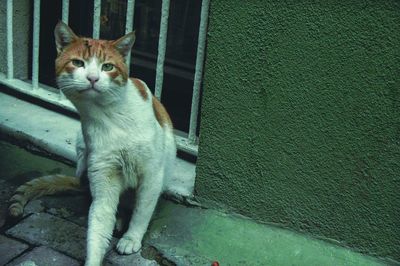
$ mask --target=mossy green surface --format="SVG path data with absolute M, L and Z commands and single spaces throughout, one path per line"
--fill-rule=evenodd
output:
M 317 236 L 334 239 L 363 252 L 400 260 L 400 117 L 400 2 L 395 0 L 371 1 L 275 1 L 267 0 L 233 1 L 211 1 L 209 31 L 205 71 L 200 142 L 196 186 L 197 196 L 225 204 L 242 214 L 263 222 L 272 222 Z
M 273 265 L 326 266 L 348 265 L 355 266 L 376 266 L 385 264 L 378 260 L 326 242 L 310 238 L 301 234 L 271 226 L 262 225 L 249 220 L 212 210 L 189 208 L 166 201 L 161 201 L 149 229 L 145 243 L 155 247 L 167 258 L 180 265 L 211 265 L 213 261 L 217 261 L 221 265 Z

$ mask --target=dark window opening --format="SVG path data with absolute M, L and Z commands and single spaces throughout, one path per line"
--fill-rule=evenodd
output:
M 175 128 L 188 133 L 191 108 L 191 103 L 197 45 L 200 17 L 201 1 L 179 0 L 171 0 L 170 7 L 163 87 L 162 96 L 162 101 L 171 115 Z M 161 0 L 136 0 L 135 7 L 133 28 L 136 33 L 136 41 L 132 51 L 131 70 L 130 76 L 139 78 L 146 82 L 150 89 L 154 92 L 159 31 L 161 15 Z M 54 40 L 54 27 L 61 17 L 61 1 L 47 0 L 42 0 L 41 7 L 40 52 L 39 67 L 40 65 L 39 79 L 41 83 L 55 87 L 54 61 L 56 56 Z M 125 35 L 126 10 L 127 4 L 126 0 L 103 0 L 101 8 L 100 29 L 100 39 L 115 39 Z M 93 1 L 86 1 L 70 0 L 69 25 L 77 35 L 90 37 L 92 33 L 93 9 Z

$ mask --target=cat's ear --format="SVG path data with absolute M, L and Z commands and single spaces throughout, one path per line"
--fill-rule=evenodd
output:
M 135 32 L 133 31 L 118 39 L 112 42 L 117 51 L 125 58 L 126 58 L 131 50 L 133 45 L 135 41 Z
M 54 32 L 55 36 L 56 46 L 58 54 L 67 46 L 71 43 L 77 40 L 78 38 L 68 25 L 61 21 L 59 21 L 55 28 Z

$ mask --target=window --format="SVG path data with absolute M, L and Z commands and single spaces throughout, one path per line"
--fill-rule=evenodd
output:
M 57 21 L 61 19 L 68 24 L 78 35 L 99 37 L 103 39 L 116 39 L 132 29 L 136 31 L 136 42 L 133 48 L 130 63 L 130 75 L 144 80 L 152 91 L 158 96 L 171 114 L 176 130 L 178 148 L 193 155 L 197 155 L 198 115 L 198 108 L 201 95 L 200 90 L 203 63 L 209 0 L 198 1 L 182 0 L 99 0 L 89 1 L 67 0 L 59 1 L 49 0 L 19 1 L 7 0 L 6 13 L 6 21 L 0 22 L 0 26 L 6 31 L 7 69 L 0 69 L 0 83 L 19 91 L 41 99 L 74 112 L 73 107 L 66 99 L 59 95 L 55 85 L 54 70 L 54 61 L 56 54 L 53 31 Z M 23 71 L 13 67 L 23 65 Z M 17 45 L 23 45 L 18 50 Z

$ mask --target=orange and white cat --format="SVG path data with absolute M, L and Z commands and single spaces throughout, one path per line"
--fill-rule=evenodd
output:
M 176 147 L 171 120 L 163 106 L 153 95 L 145 83 L 139 79 L 129 78 L 126 60 L 135 41 L 135 33 L 130 33 L 115 41 L 99 40 L 77 37 L 65 23 L 59 22 L 55 29 L 56 46 L 58 53 L 56 61 L 56 75 L 58 86 L 80 113 L 82 129 L 77 138 L 77 176 L 81 177 L 84 171 L 87 171 L 92 199 L 89 214 L 86 265 L 101 265 L 103 259 L 111 238 L 116 219 L 116 211 L 121 193 L 130 188 L 134 188 L 136 192 L 135 205 L 128 229 L 117 244 L 117 251 L 122 254 L 130 254 L 138 251 L 161 192 L 168 189 L 168 179 L 176 156 Z M 38 195 L 49 194 L 62 190 L 78 189 L 79 183 L 78 178 L 59 175 L 55 175 L 32 180 L 30 186 L 21 186 L 13 198 L 14 203 L 10 207 L 10 214 L 17 215 L 21 214 L 26 201 Z

